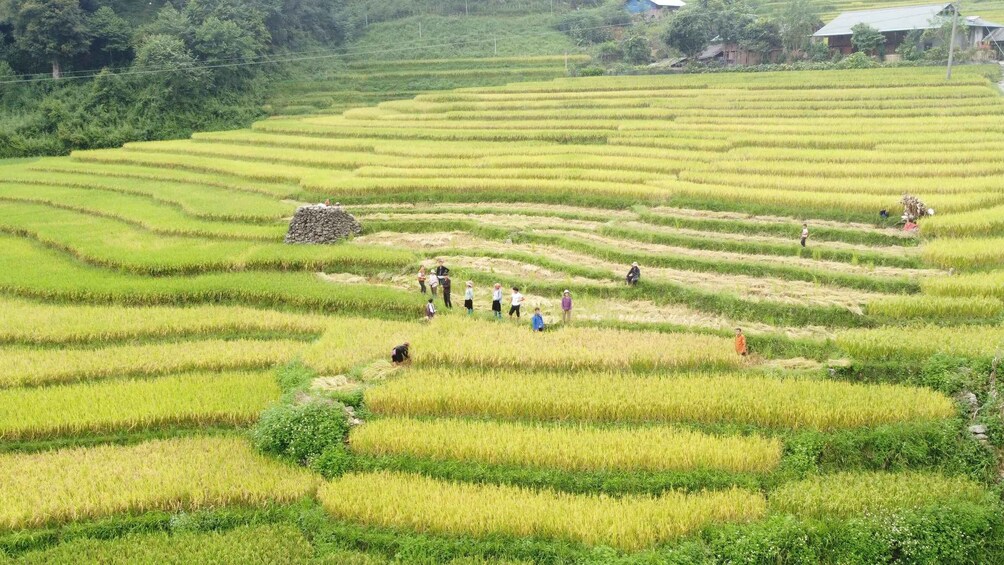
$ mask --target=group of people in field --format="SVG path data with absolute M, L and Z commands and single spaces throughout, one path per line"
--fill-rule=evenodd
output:
M 422 294 L 432 294 L 425 306 L 424 312 L 426 319 L 431 320 L 437 313 L 436 298 L 441 295 L 443 308 L 452 309 L 452 285 L 449 268 L 445 266 L 444 260 L 439 259 L 435 268 L 431 271 L 421 266 L 417 275 L 419 289 Z M 525 299 L 518 286 L 513 286 L 510 290 L 508 316 L 520 319 Z M 504 294 L 502 284 L 497 282 L 493 285 L 491 310 L 495 319 L 502 320 Z M 569 323 L 572 319 L 573 302 L 570 290 L 566 289 L 561 296 L 562 323 Z M 465 282 L 464 305 L 468 315 L 474 315 L 474 282 L 469 280 Z M 635 261 L 624 278 L 629 286 L 636 286 L 641 278 L 640 266 Z M 531 321 L 532 331 L 544 331 L 545 323 L 539 307 L 535 308 Z

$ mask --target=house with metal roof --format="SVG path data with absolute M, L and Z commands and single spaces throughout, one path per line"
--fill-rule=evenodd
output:
M 853 33 L 852 28 L 859 24 L 865 24 L 877 30 L 886 37 L 885 50 L 891 53 L 902 43 L 908 33 L 915 30 L 937 29 L 954 17 L 956 8 L 953 2 L 927 5 L 895 7 L 842 13 L 833 20 L 821 28 L 812 36 L 814 40 L 825 40 L 831 49 L 847 55 L 853 51 L 851 40 Z M 984 20 L 976 16 L 972 16 L 964 20 L 968 30 L 967 35 L 959 35 L 959 46 L 965 48 L 977 46 L 995 31 L 1004 26 Z
M 632 14 L 638 14 L 645 15 L 651 18 L 658 18 L 668 13 L 676 10 L 685 6 L 684 0 L 627 0 L 625 3 L 625 9 Z

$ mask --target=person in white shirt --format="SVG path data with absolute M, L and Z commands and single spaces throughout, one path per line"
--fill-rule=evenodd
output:
M 464 298 L 464 305 L 467 310 L 468 315 L 473 315 L 473 297 L 474 299 L 473 282 L 471 281 L 467 281 L 466 286 Z
M 500 283 L 495 283 L 492 297 L 492 310 L 496 319 L 502 319 L 502 313 L 501 315 L 502 308 L 501 304 L 503 295 L 502 288 Z
M 803 227 L 802 229 L 800 242 L 802 247 L 805 248 L 806 246 L 806 241 L 809 236 L 809 231 L 806 223 L 803 223 Z
M 437 296 L 437 292 L 439 285 L 439 280 L 438 276 L 430 272 L 427 277 L 427 282 L 429 286 L 432 296 L 435 297 Z
M 522 304 L 524 299 L 523 295 L 519 292 L 519 288 L 513 286 L 512 290 L 511 301 L 511 307 L 509 313 L 510 319 L 515 312 L 517 319 L 521 318 L 520 317 L 520 308 Z

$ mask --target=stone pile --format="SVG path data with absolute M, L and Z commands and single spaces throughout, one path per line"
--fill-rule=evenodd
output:
M 363 230 L 357 220 L 337 205 L 333 206 L 322 204 L 299 206 L 291 222 L 285 240 L 286 244 L 323 244 L 334 243 L 353 235 L 360 234 Z

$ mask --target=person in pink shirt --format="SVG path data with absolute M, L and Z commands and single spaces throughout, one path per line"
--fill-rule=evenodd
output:
M 564 290 L 561 302 L 562 315 L 562 319 L 563 323 L 567 323 L 571 321 L 572 301 L 570 290 Z

